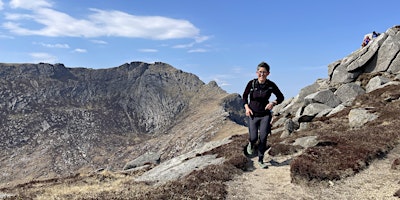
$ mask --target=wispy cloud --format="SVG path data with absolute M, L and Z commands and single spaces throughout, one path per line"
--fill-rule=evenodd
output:
M 104 44 L 109 44 L 105 41 L 101 40 L 91 40 L 92 43 L 106 45 Z
M 77 48 L 73 50 L 75 51 L 73 52 L 81 53 L 85 53 L 88 51 L 85 49 Z
M 209 37 L 205 36 L 201 37 L 197 37 L 195 41 L 196 42 L 193 42 L 185 44 L 174 45 L 172 48 L 180 49 L 191 49 L 187 51 L 189 53 L 203 53 L 208 52 L 210 51 L 204 48 L 200 48 L 192 49 L 189 48 L 192 48 L 199 43 L 201 43 L 209 39 Z
M 205 36 L 200 36 L 202 37 L 197 37 L 195 38 L 195 42 L 193 42 L 185 44 L 174 45 L 172 48 L 190 48 L 199 43 L 201 43 L 209 39 L 211 37 Z
M 214 74 L 207 79 L 216 81 L 218 85 L 222 87 L 226 86 L 230 86 L 234 84 L 231 83 L 234 82 L 240 77 L 242 80 L 243 76 L 246 76 L 246 73 L 243 73 L 243 68 L 238 66 L 236 66 L 229 68 L 232 70 L 228 70 L 225 74 Z
M 46 53 L 37 52 L 35 53 L 31 53 L 29 54 L 33 60 L 34 63 L 42 62 L 47 63 L 55 63 L 57 62 L 57 58 L 54 56 L 50 54 Z
M 36 44 L 40 45 L 44 47 L 51 48 L 63 48 L 67 49 L 70 48 L 68 44 L 53 44 L 41 43 L 43 42 L 38 43 L 34 42 L 34 44 Z
M 4 5 L 4 2 L 3 4 L 2 0 L 0 0 L 0 10 L 2 10 Z
M 175 45 L 171 48 L 179 48 L 180 49 L 193 47 L 195 43 L 189 43 L 187 44 L 183 44 Z
M 225 74 L 218 74 L 214 75 L 209 79 L 216 81 L 219 86 L 228 86 L 232 84 L 229 81 L 235 78 L 235 76 L 229 73 Z
M 10 6 L 13 8 L 31 9 L 35 9 L 47 7 L 51 7 L 52 5 L 51 3 L 45 0 L 34 0 L 36 1 L 28 0 L 11 0 L 10 2 Z
M 186 20 L 176 19 L 159 16 L 138 16 L 115 10 L 104 10 L 92 8 L 86 18 L 78 19 L 66 13 L 55 10 L 50 2 L 45 0 L 11 0 L 10 7 L 16 10 L 5 14 L 7 21 L 1 25 L 14 34 L 23 35 L 36 35 L 54 37 L 96 37 L 107 36 L 122 37 L 141 38 L 159 40 L 189 38 L 196 40 L 196 42 L 206 40 L 208 37 L 201 36 L 198 29 L 193 24 Z M 25 25 L 27 20 L 43 26 L 37 30 L 29 27 Z M 29 14 L 18 13 L 19 9 L 29 10 Z M 24 20 L 24 24 L 20 23 L 20 20 Z
M 158 52 L 158 50 L 156 49 L 140 49 L 137 51 L 141 52 L 145 52 L 149 53 Z

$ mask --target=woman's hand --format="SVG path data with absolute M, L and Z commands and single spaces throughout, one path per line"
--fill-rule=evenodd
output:
M 276 104 L 274 102 L 270 102 L 270 104 L 269 102 L 265 108 L 267 110 L 272 110 L 273 108 Z
M 252 110 L 251 110 L 247 104 L 245 104 L 244 108 L 245 106 L 245 112 L 246 116 L 252 116 L 253 114 Z

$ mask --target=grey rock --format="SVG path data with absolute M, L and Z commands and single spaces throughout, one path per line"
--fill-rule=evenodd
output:
M 354 128 L 358 128 L 363 126 L 366 123 L 372 121 L 378 117 L 378 115 L 373 113 L 370 113 L 367 109 L 361 108 L 356 108 L 358 109 L 353 109 L 348 113 L 349 123 L 350 127 Z
M 299 128 L 299 124 L 298 124 L 294 122 L 292 121 L 294 120 L 288 119 L 287 119 L 284 124 L 284 126 L 285 130 L 286 130 L 290 133 L 291 133 L 295 130 Z
M 206 143 L 203 147 L 195 149 L 185 154 L 178 156 L 166 161 L 146 172 L 134 180 L 139 182 L 143 181 L 147 181 L 159 185 L 167 182 L 168 181 L 175 180 L 183 177 L 187 175 L 193 171 L 202 169 L 207 166 L 220 164 L 224 161 L 223 157 L 217 159 L 217 155 L 208 155 L 198 156 L 203 153 L 217 147 L 229 143 L 231 140 L 228 138 L 223 139 L 223 140 Z
M 342 101 L 340 102 L 352 102 L 357 96 L 365 93 L 365 89 L 364 89 L 359 85 L 353 82 L 351 83 L 349 83 L 341 85 L 335 92 L 334 94 Z
M 305 103 L 307 104 L 318 103 L 326 105 L 332 108 L 333 108 L 340 104 L 341 102 L 340 98 L 335 95 L 331 90 L 327 89 L 327 90 L 320 91 L 309 95 L 304 98 Z
M 17 195 L 15 194 L 1 193 L 0 194 L 0 199 L 3 199 L 16 198 Z
M 370 92 L 378 88 L 382 85 L 383 85 L 388 82 L 390 81 L 390 79 L 382 76 L 376 76 L 371 79 L 370 80 L 366 86 L 366 92 Z
M 158 153 L 152 152 L 148 152 L 131 161 L 125 164 L 125 165 L 122 170 L 126 170 L 142 166 L 146 164 L 159 164 L 161 155 Z
M 245 120 L 246 118 L 243 106 L 243 102 L 241 96 L 238 94 L 234 93 L 224 98 L 222 104 L 223 108 L 229 113 L 229 117 L 230 119 L 238 124 L 242 125 L 246 125 L 246 121 Z
M 386 33 L 380 35 L 383 35 L 387 37 L 381 38 L 380 36 L 380 39 L 384 39 L 384 41 L 381 45 L 379 50 L 379 54 L 377 54 L 377 64 L 372 71 L 373 72 L 381 72 L 388 71 L 390 67 L 390 72 L 395 72 L 399 70 L 397 68 L 396 70 L 396 65 L 395 63 L 399 61 L 393 62 L 398 56 L 398 52 L 400 51 L 400 46 L 399 44 L 400 40 L 400 36 L 399 32 L 395 32 L 391 30 L 390 30 Z
M 302 115 L 302 117 L 305 116 L 315 117 L 316 115 L 322 111 L 329 109 L 333 109 L 331 107 L 321 103 L 312 103 L 306 106 Z
M 295 145 L 299 145 L 305 148 L 311 147 L 317 145 L 318 141 L 317 140 L 317 136 L 306 136 L 308 137 L 304 137 L 296 139 L 294 143 L 292 144 Z
M 346 106 L 345 106 L 341 104 L 341 105 L 338 106 L 331 110 L 327 115 L 327 117 L 331 117 L 330 116 L 339 112 L 346 108 Z

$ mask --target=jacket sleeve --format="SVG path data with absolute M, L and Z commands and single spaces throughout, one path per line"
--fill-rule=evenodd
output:
M 249 103 L 249 96 L 252 85 L 252 81 L 249 81 L 248 84 L 247 84 L 242 96 L 243 105 L 244 107 L 244 105 Z
M 275 100 L 277 103 L 278 104 L 282 103 L 284 100 L 284 96 L 278 87 L 274 82 L 273 85 L 274 83 L 274 88 L 273 93 L 276 97 L 276 100 Z

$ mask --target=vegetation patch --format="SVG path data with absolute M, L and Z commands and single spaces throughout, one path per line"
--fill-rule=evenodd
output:
M 400 105 L 398 100 L 389 102 L 381 101 L 381 99 L 393 99 L 387 97 L 398 97 L 399 93 L 399 86 L 391 86 L 360 96 L 355 100 L 353 106 L 361 105 L 369 108 L 371 112 L 379 113 L 379 118 L 358 129 L 346 128 L 347 118 L 342 125 L 339 125 L 337 116 L 346 117 L 343 112 L 329 119 L 323 118 L 325 126 L 322 126 L 323 129 L 316 129 L 308 131 L 310 135 L 319 135 L 318 141 L 321 141 L 317 146 L 308 148 L 291 162 L 291 172 L 292 182 L 297 183 L 306 183 L 308 184 L 322 181 L 339 180 L 357 173 L 366 168 L 373 160 L 384 158 L 389 151 L 397 145 L 400 138 L 400 132 L 399 134 L 400 124 L 398 118 L 398 112 Z

